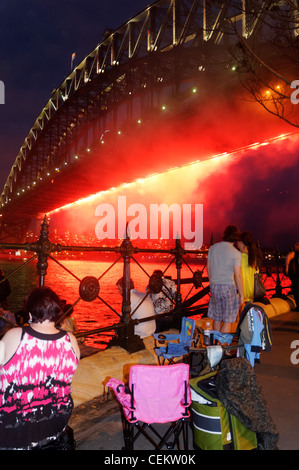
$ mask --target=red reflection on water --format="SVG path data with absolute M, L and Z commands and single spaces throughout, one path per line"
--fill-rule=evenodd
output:
M 117 280 L 123 276 L 123 265 L 121 261 L 115 264 L 111 270 L 105 275 L 101 277 L 112 264 L 108 261 L 100 261 L 64 260 L 60 262 L 78 278 L 82 279 L 87 276 L 94 276 L 100 278 L 100 290 L 99 297 L 107 303 L 121 315 L 121 311 L 122 299 L 118 292 L 116 285 Z M 92 330 L 112 325 L 119 322 L 119 317 L 108 307 L 99 298 L 92 302 L 87 302 L 80 300 L 74 308 L 74 315 L 77 321 L 80 331 Z M 61 298 L 72 304 L 78 300 L 79 296 L 79 281 L 56 263 L 52 261 L 50 261 L 46 281 L 47 286 L 51 287 Z M 141 264 L 143 269 L 133 261 L 131 263 L 131 278 L 133 279 L 135 288 L 145 293 L 148 283 L 149 277 L 155 269 L 160 269 L 165 270 L 169 264 L 170 260 L 165 262 L 144 260 L 139 256 L 137 260 Z M 87 338 L 86 344 L 98 347 L 101 347 L 100 340 L 108 340 L 104 333 L 101 339 L 98 337 Z M 182 291 L 183 301 L 188 294 L 192 295 L 196 292 L 194 289 L 190 292 L 192 285 L 182 285 Z M 173 279 L 177 279 L 177 273 L 174 263 L 167 270 L 165 274 Z M 189 268 L 185 265 L 182 269 L 182 277 L 187 278 L 193 277 Z M 202 260 L 197 262 L 192 262 L 191 265 L 194 270 L 203 268 Z M 206 298 L 200 302 L 204 303 L 208 300 Z

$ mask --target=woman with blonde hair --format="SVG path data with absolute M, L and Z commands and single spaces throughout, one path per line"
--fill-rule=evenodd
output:
M 239 242 L 237 240 L 237 246 L 239 250 L 242 254 L 242 263 L 241 267 L 243 279 L 244 298 L 244 302 L 254 302 L 254 277 L 255 273 L 259 271 L 260 255 L 256 245 L 250 232 L 246 231 L 241 233 Z

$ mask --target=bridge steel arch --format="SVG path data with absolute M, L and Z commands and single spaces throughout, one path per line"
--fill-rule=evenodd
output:
M 158 0 L 114 31 L 106 31 L 102 40 L 71 72 L 52 94 L 27 135 L 9 174 L 1 195 L 1 220 L 0 237 L 2 241 L 23 241 L 25 233 L 32 219 L 80 197 L 88 195 L 88 191 L 105 189 L 105 182 L 95 178 L 94 185 L 84 185 L 84 172 L 91 171 L 96 159 L 89 150 L 96 145 L 103 161 L 107 158 L 106 147 L 101 145 L 106 138 L 115 139 L 119 129 L 126 125 L 133 133 L 137 117 L 160 108 L 166 97 L 182 96 L 181 102 L 176 99 L 173 113 L 190 111 L 197 97 L 184 94 L 184 87 L 194 87 L 203 80 L 209 82 L 212 76 L 232 65 L 230 47 L 238 42 L 240 37 L 250 40 L 260 40 L 261 34 L 262 16 L 266 2 L 259 0 L 237 0 L 233 3 L 214 0 Z M 65 191 L 66 181 L 74 183 Z M 78 185 L 78 177 L 83 183 Z

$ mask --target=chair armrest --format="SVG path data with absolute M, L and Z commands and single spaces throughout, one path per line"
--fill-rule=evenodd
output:
M 180 334 L 167 334 L 167 335 L 159 333 L 154 333 L 156 334 L 153 334 L 154 339 L 158 340 L 159 341 L 167 341 L 175 339 L 180 339 Z

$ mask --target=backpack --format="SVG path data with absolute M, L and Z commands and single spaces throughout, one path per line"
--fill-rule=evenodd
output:
M 240 320 L 239 321 L 236 332 L 238 338 L 240 334 L 240 327 L 245 317 L 249 310 L 253 308 L 261 313 L 263 320 L 263 324 L 264 328 L 261 334 L 262 351 L 271 352 L 273 343 L 272 336 L 272 331 L 269 319 L 266 313 L 263 308 L 259 305 L 253 304 L 248 302 L 245 306 L 240 316 Z

